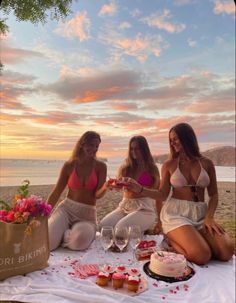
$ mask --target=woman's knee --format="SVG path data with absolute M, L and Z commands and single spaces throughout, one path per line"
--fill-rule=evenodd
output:
M 210 260 L 212 256 L 210 247 L 199 247 L 200 249 L 191 250 L 186 252 L 186 258 L 190 261 L 198 265 L 203 265 L 207 264 Z
M 232 257 L 234 253 L 234 247 L 232 242 L 227 243 L 222 249 L 219 249 L 215 254 L 214 252 L 214 257 L 220 261 L 225 261 L 225 262 L 229 261 Z
M 84 250 L 88 248 L 93 240 L 94 240 L 96 232 L 96 228 L 94 224 L 87 222 L 79 222 L 81 223 L 77 223 L 76 226 L 73 227 L 70 233 L 70 237 L 68 240 L 68 242 L 67 247 L 73 250 Z

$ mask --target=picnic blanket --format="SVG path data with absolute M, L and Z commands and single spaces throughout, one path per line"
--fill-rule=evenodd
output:
M 89 249 L 83 252 L 78 252 L 60 248 L 51 253 L 49 260 L 49 266 L 43 270 L 33 272 L 23 276 L 15 276 L 0 282 L 0 301 L 9 300 L 26 302 L 45 303 L 116 303 L 121 302 L 136 303 L 147 302 L 152 303 L 156 302 L 181 303 L 185 302 L 198 303 L 231 303 L 235 302 L 235 256 L 228 262 L 211 261 L 208 265 L 202 266 L 191 264 L 195 271 L 195 275 L 187 281 L 171 283 L 156 280 L 146 275 L 143 270 L 143 264 L 148 261 L 138 262 L 138 267 L 147 281 L 148 289 L 136 296 L 131 296 L 96 285 L 95 280 L 95 276 L 81 277 L 76 270 L 76 268 L 91 265 L 90 269 L 93 271 L 94 265 L 107 263 L 120 264 L 128 264 L 133 262 L 131 248 L 122 253 L 109 252 L 105 254 L 101 249 L 97 240 L 94 241 Z M 161 240 L 161 236 L 144 236 L 149 240 L 156 240 L 159 246 Z M 90 275 L 94 273 L 89 271 Z

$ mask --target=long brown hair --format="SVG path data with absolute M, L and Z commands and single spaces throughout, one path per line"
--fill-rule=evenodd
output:
M 143 159 L 145 160 L 146 168 L 153 178 L 154 182 L 157 180 L 157 176 L 159 176 L 159 172 L 151 153 L 149 147 L 148 143 L 145 137 L 139 135 L 131 138 L 129 142 L 128 153 L 128 155 L 124 163 L 120 168 L 118 173 L 118 177 L 123 177 L 128 176 L 133 177 L 135 172 L 138 168 L 138 164 L 137 160 L 132 157 L 131 152 L 131 145 L 133 142 L 137 142 L 141 152 Z
M 82 146 L 90 141 L 94 139 L 98 139 L 101 143 L 101 138 L 99 134 L 94 131 L 88 131 L 84 133 L 77 142 L 72 153 L 71 158 L 72 159 L 74 159 L 78 158 L 82 155 L 83 151 Z
M 200 152 L 198 143 L 196 135 L 193 129 L 189 124 L 185 123 L 179 123 L 172 127 L 169 132 L 169 142 L 171 158 L 177 158 L 180 154 L 176 152 L 171 144 L 170 139 L 170 134 L 173 130 L 174 131 L 178 137 L 179 141 L 180 141 L 185 153 L 190 159 L 203 157 L 202 156 Z

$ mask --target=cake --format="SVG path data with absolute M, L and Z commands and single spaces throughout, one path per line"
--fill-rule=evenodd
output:
M 151 255 L 150 261 L 149 268 L 153 273 L 163 276 L 168 277 L 181 277 L 185 275 L 186 275 L 188 269 L 187 265 L 187 261 L 185 257 L 183 255 L 174 253 L 172 252 L 161 251 L 157 251 Z
M 130 275 L 127 280 L 127 287 L 129 291 L 137 292 L 139 287 L 140 282 L 140 278 L 136 275 L 134 276 Z
M 122 288 L 126 277 L 124 274 L 120 273 L 113 273 L 112 278 L 112 285 L 114 289 Z
M 96 284 L 100 286 L 107 286 L 109 281 L 109 274 L 108 272 L 104 272 L 102 271 L 98 273 L 97 276 L 96 280 Z

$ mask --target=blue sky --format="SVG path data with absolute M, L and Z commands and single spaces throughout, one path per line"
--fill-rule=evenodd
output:
M 4 67 L 2 80 L 1 125 L 1 158 L 50 158 L 66 159 L 81 134 L 88 129 L 96 130 L 103 137 L 99 155 L 107 157 L 124 157 L 130 137 L 137 134 L 146 136 L 153 154 L 160 154 L 168 152 L 168 129 L 178 122 L 188 122 L 194 127 L 202 150 L 224 145 L 235 145 L 235 6 L 232 0 L 173 0 L 91 1 L 81 0 L 73 2 L 71 14 L 62 22 L 48 20 L 45 24 L 33 25 L 29 22 L 17 22 L 12 14 L 7 20 L 10 30 L 7 36 L 2 37 L 1 57 Z

